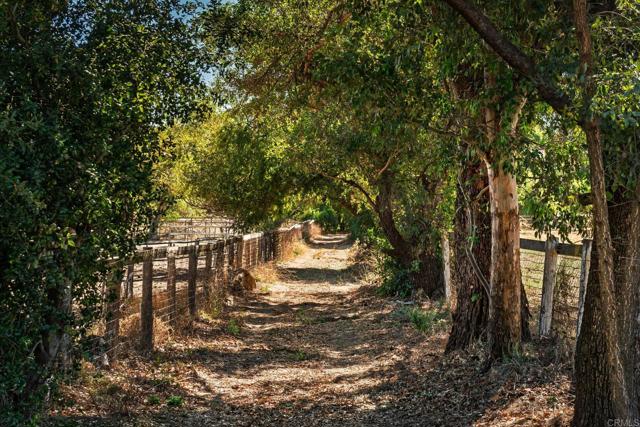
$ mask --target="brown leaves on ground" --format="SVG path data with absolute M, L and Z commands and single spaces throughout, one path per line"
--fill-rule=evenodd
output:
M 566 368 L 546 362 L 539 355 L 543 344 L 531 344 L 520 358 L 506 361 L 483 374 L 483 353 L 481 347 L 461 354 L 443 355 L 448 328 L 434 328 L 428 333 L 420 333 L 407 317 L 397 315 L 401 308 L 394 302 L 376 297 L 369 286 L 359 280 L 358 270 L 349 256 L 350 244 L 341 236 L 320 236 L 301 256 L 279 265 L 280 273 L 263 275 L 278 280 L 268 284 L 270 289 L 227 309 L 221 319 L 196 321 L 192 327 L 150 356 L 131 356 L 109 371 L 97 371 L 87 366 L 74 384 L 66 386 L 47 423 L 51 425 L 152 426 L 456 426 L 566 425 L 570 419 L 573 396 Z

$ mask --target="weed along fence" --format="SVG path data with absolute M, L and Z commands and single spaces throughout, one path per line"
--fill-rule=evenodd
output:
M 105 297 L 107 302 L 103 318 L 96 327 L 93 337 L 94 347 L 92 353 L 105 363 L 111 362 L 128 349 L 135 348 L 148 352 L 171 331 L 190 323 L 201 309 L 211 313 L 221 309 L 234 274 L 239 268 L 250 269 L 264 263 L 289 257 L 292 253 L 295 243 L 319 233 L 319 227 L 311 220 L 288 228 L 204 242 L 197 241 L 181 246 L 147 247 L 137 252 L 127 266 L 123 280 L 119 267 L 112 283 L 106 285 Z

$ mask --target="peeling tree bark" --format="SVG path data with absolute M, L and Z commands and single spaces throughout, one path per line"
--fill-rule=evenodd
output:
M 519 235 L 520 231 L 516 178 L 499 166 L 495 170 L 492 165 L 487 164 L 491 196 L 492 234 L 490 297 L 489 328 L 489 345 L 492 358 L 499 359 L 506 355 L 512 354 L 520 350 L 522 333 L 521 314 L 521 280 Z

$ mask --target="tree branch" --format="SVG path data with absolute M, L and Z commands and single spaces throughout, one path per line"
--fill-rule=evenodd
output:
M 318 174 L 326 178 L 337 181 L 342 182 L 354 188 L 355 188 L 363 194 L 368 202 L 374 210 L 377 210 L 377 204 L 366 190 L 357 182 L 353 180 L 334 176 L 328 174 L 320 171 L 318 171 Z
M 571 106 L 571 101 L 568 96 L 549 83 L 539 72 L 533 60 L 504 36 L 481 10 L 467 0 L 443 0 L 465 19 L 468 23 L 491 48 L 510 66 L 533 83 L 541 97 L 557 112 L 561 113 Z

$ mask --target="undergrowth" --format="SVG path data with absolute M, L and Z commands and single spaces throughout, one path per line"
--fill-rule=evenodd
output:
M 423 309 L 419 307 L 405 307 L 400 312 L 401 316 L 415 327 L 415 329 L 423 333 L 429 334 L 448 329 L 450 316 L 449 310 L 441 306 L 435 306 L 428 309 Z
M 377 290 L 378 295 L 384 297 L 395 297 L 404 299 L 408 299 L 412 296 L 414 289 L 414 285 L 412 280 L 412 276 L 419 268 L 419 262 L 417 261 L 408 269 L 401 267 L 393 260 L 387 257 L 378 260 L 376 269 L 381 278 L 381 283 Z

